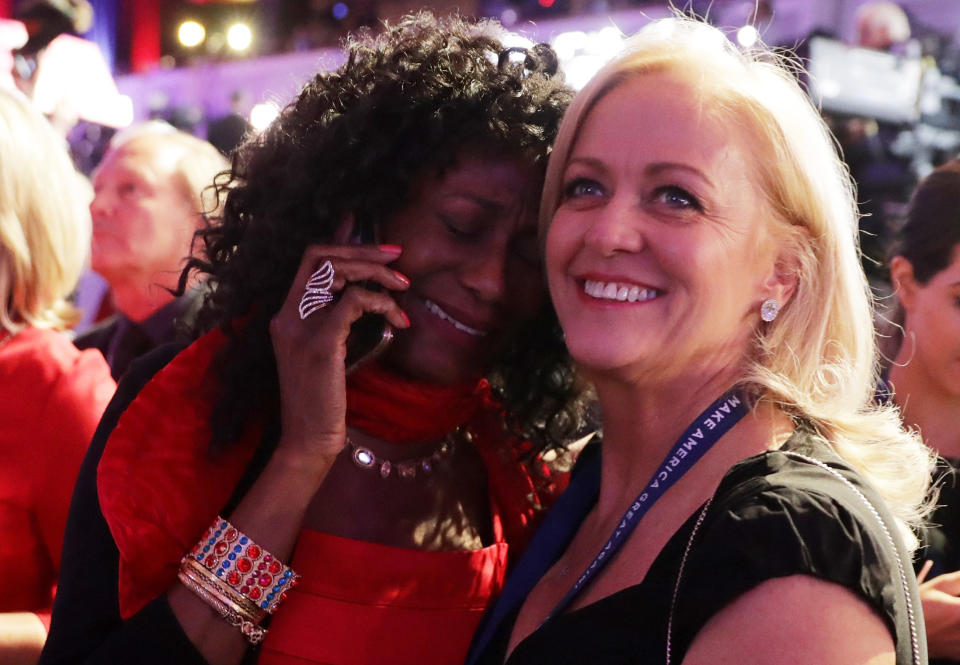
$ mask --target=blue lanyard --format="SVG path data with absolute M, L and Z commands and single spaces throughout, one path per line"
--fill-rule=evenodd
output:
M 666 456 L 660 467 L 626 512 L 604 546 L 591 563 L 543 622 L 545 624 L 564 611 L 576 597 L 617 553 L 645 514 L 664 493 L 681 477 L 732 427 L 749 412 L 740 392 L 730 391 L 719 398 L 704 410 L 681 435 Z

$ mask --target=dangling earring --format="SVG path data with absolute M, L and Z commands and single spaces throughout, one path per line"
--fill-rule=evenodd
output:
M 778 301 L 773 298 L 769 298 L 762 303 L 760 312 L 761 314 L 761 319 L 765 322 L 772 322 L 778 315 L 780 307 Z

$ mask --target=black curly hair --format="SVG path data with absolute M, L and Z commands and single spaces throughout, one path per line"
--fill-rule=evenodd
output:
M 237 439 L 250 413 L 277 413 L 279 388 L 268 330 L 269 321 L 282 304 L 308 244 L 331 242 L 335 228 L 347 212 L 375 226 L 404 205 L 416 178 L 443 173 L 465 147 L 523 157 L 544 170 L 552 141 L 573 92 L 557 77 L 557 58 L 548 45 L 506 50 L 498 38 L 502 29 L 492 21 L 474 23 L 455 17 L 441 19 L 424 12 L 411 15 L 375 36 L 365 32 L 346 40 L 347 61 L 335 72 L 317 74 L 264 132 L 248 139 L 234 155 L 231 171 L 220 175 L 215 185 L 224 202 L 221 214 L 196 234 L 203 253 L 191 259 L 181 278 L 181 290 L 192 272 L 206 273 L 210 286 L 198 319 L 198 332 L 219 326 L 229 337 L 215 364 L 224 388 L 213 415 L 214 451 Z M 489 377 L 516 430 L 533 442 L 536 452 L 558 447 L 583 428 L 585 398 L 570 363 L 554 313 L 549 305 L 518 336 Z

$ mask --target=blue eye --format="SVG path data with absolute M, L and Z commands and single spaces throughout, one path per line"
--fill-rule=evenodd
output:
M 586 178 L 576 178 L 565 185 L 563 192 L 564 199 L 583 197 L 591 197 L 603 195 L 603 190 L 600 184 L 594 180 Z
M 657 188 L 654 193 L 654 198 L 661 201 L 671 207 L 679 209 L 690 209 L 702 211 L 702 206 L 697 198 L 682 188 L 670 185 Z

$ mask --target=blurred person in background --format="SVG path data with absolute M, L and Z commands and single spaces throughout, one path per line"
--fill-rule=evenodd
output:
M 897 3 L 886 0 L 873 0 L 858 7 L 855 17 L 855 44 L 863 48 L 885 51 L 890 50 L 906 43 L 911 38 L 911 28 L 907 14 Z
M 207 140 L 223 154 L 229 157 L 242 142 L 244 138 L 252 129 L 245 112 L 249 106 L 246 93 L 241 90 L 236 90 L 230 96 L 230 110 L 228 114 L 209 121 L 207 132 Z
M 905 423 L 918 429 L 925 442 L 940 456 L 936 476 L 940 486 L 939 506 L 930 519 L 930 527 L 924 534 L 924 547 L 916 558 L 924 579 L 921 590 L 931 662 L 940 665 L 960 663 L 960 485 L 960 324 L 960 161 L 953 161 L 935 170 L 920 183 L 911 200 L 905 220 L 895 237 L 891 251 L 890 274 L 898 302 L 887 343 L 893 347 L 885 395 L 899 406 Z
M 890 222 L 901 210 L 916 183 L 916 176 L 911 167 L 910 158 L 894 151 L 893 146 L 903 130 L 902 124 L 882 119 L 825 111 L 824 116 L 840 144 L 842 157 L 849 167 L 857 186 L 858 205 L 860 212 L 860 242 L 864 269 L 874 287 L 883 290 L 887 286 L 883 260 L 889 241 Z M 873 0 L 858 6 L 854 19 L 854 29 L 850 46 L 905 55 L 910 43 L 911 29 L 908 16 L 900 6 L 886 0 Z
M 67 512 L 76 473 L 101 415 L 115 387 L 100 353 L 78 351 L 63 333 L 79 316 L 67 299 L 76 284 L 88 254 L 90 234 L 87 187 L 70 162 L 62 141 L 45 120 L 20 94 L 0 90 L 0 461 L 0 568 L 7 574 L 0 600 L 0 662 L 7 664 L 35 663 L 45 639 L 57 573 Z
M 14 18 L 24 23 L 28 36 L 28 41 L 14 52 L 14 77 L 17 85 L 24 94 L 31 98 L 44 50 L 58 37 L 64 34 L 78 36 L 88 31 L 93 23 L 93 6 L 86 0 L 25 0 L 15 3 Z
M 214 212 L 215 205 L 205 198 L 204 189 L 212 184 L 215 175 L 229 166 L 227 161 L 210 143 L 162 124 L 151 123 L 145 126 L 135 127 L 117 135 L 93 176 L 94 198 L 90 208 L 93 223 L 92 268 L 106 280 L 110 288 L 110 297 L 117 314 L 79 336 L 75 342 L 79 349 L 96 348 L 104 354 L 115 378 L 122 376 L 132 360 L 162 344 L 178 339 L 178 322 L 188 327 L 201 301 L 199 289 L 190 287 L 181 297 L 175 297 L 170 290 L 177 286 L 179 274 L 190 251 L 193 234 L 202 225 L 204 212 Z

